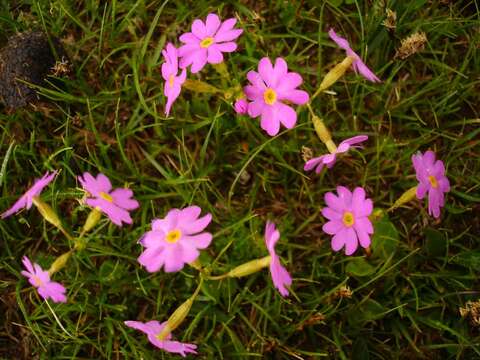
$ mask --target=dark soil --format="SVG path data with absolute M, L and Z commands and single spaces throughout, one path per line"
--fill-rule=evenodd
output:
M 35 90 L 27 84 L 43 85 L 46 77 L 56 63 L 56 59 L 46 35 L 41 32 L 26 32 L 10 37 L 7 44 L 0 52 L 0 100 L 4 103 L 7 108 L 17 109 L 38 101 L 39 98 Z M 61 60 L 65 54 L 60 42 L 56 39 L 51 39 L 56 52 L 57 59 Z

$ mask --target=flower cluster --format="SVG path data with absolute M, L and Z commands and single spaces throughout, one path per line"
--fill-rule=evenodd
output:
M 273 221 L 266 221 L 264 233 L 265 256 L 242 264 L 219 275 L 212 275 L 213 265 L 202 264 L 199 260 L 201 250 L 206 251 L 215 236 L 207 230 L 213 219 L 212 213 L 204 213 L 198 205 L 170 209 L 164 217 L 151 220 L 151 228 L 142 235 L 137 242 L 143 247 L 137 261 L 149 273 L 161 271 L 168 273 L 178 272 L 189 266 L 198 271 L 199 284 L 193 295 L 181 304 L 166 321 L 123 321 L 126 326 L 144 333 L 155 347 L 184 356 L 196 353 L 197 345 L 172 340 L 172 333 L 186 318 L 203 282 L 244 277 L 268 268 L 274 286 L 283 298 L 290 295 L 293 279 L 275 250 L 280 237 L 280 232 Z M 249 84 L 238 90 L 234 109 L 237 113 L 260 119 L 260 126 L 270 136 L 276 136 L 282 127 L 293 129 L 297 122 L 297 111 L 292 105 L 307 105 L 315 130 L 329 152 L 305 161 L 304 170 L 320 173 L 324 167 L 331 169 L 339 156 L 353 148 L 357 149 L 368 140 L 368 135 L 357 135 L 342 141 L 337 147 L 324 123 L 313 111 L 311 103 L 316 96 L 337 81 L 349 67 L 371 82 L 381 82 L 352 49 L 348 41 L 331 29 L 327 34 L 342 49 L 346 51 L 347 57 L 327 74 L 314 96 L 300 89 L 304 78 L 298 73 L 289 71 L 285 58 L 277 57 L 273 63 L 267 56 L 258 61 L 257 71 L 249 70 L 246 76 Z M 41 199 L 41 192 L 57 177 L 58 171 L 53 171 L 36 180 L 30 188 L 7 210 L 0 215 L 3 219 L 35 205 L 44 217 L 74 243 L 74 248 L 58 257 L 47 271 L 24 256 L 22 260 L 25 270 L 20 271 L 43 299 L 62 303 L 67 302 L 66 289 L 62 284 L 51 280 L 51 276 L 62 268 L 73 253 L 86 247 L 84 236 L 99 222 L 102 214 L 119 227 L 134 223 L 130 213 L 141 206 L 128 187 L 114 188 L 109 178 L 101 172 L 95 176 L 87 172 L 77 177 L 84 194 L 81 203 L 91 209 L 77 237 L 70 235 L 53 209 Z M 178 49 L 170 41 L 162 52 L 164 62 L 161 67 L 161 74 L 164 80 L 165 114 L 169 116 L 173 104 L 181 93 L 182 86 L 188 84 L 187 71 L 193 74 L 200 72 L 207 64 L 218 65 L 224 61 L 224 53 L 234 52 L 237 48 L 236 40 L 244 31 L 235 27 L 237 21 L 234 17 L 223 21 L 215 14 L 209 14 L 205 21 L 196 18 L 191 27 L 191 31 L 179 36 L 182 45 Z M 336 252 L 343 249 L 347 256 L 353 255 L 359 247 L 369 249 L 375 229 L 371 219 L 374 206 L 364 187 L 357 186 L 352 191 L 344 186 L 336 186 L 336 192 L 324 193 L 325 207 L 320 211 L 327 220 L 321 229 L 331 237 L 331 249 Z M 411 156 L 419 185 L 406 192 L 422 199 L 428 196 L 428 213 L 438 219 L 445 203 L 444 196 L 450 189 L 443 162 L 436 159 L 435 153 L 431 150 Z M 394 207 L 404 202 L 410 196 L 401 196 Z
M 223 53 L 227 53 L 234 52 L 237 48 L 236 39 L 242 34 L 243 30 L 234 28 L 237 20 L 233 17 L 222 22 L 216 14 L 211 13 L 207 17 L 205 22 L 197 18 L 192 24 L 191 31 L 183 34 L 178 39 L 184 44 L 177 49 L 172 43 L 168 43 L 166 47 L 162 52 L 165 61 L 161 68 L 162 76 L 165 81 L 164 90 L 164 94 L 167 98 L 167 102 L 164 113 L 168 116 L 170 114 L 171 106 L 180 94 L 182 85 L 186 82 L 187 70 L 190 66 L 190 72 L 195 74 L 201 71 L 207 63 L 212 64 L 221 64 L 224 60 Z M 179 67 L 183 71 L 178 75 Z

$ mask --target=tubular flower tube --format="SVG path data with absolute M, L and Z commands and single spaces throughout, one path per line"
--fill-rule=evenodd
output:
M 183 357 L 187 357 L 185 356 L 189 353 L 197 354 L 195 350 L 198 347 L 194 344 L 180 342 L 171 340 L 172 336 L 169 332 L 166 336 L 164 340 L 159 340 L 158 336 L 162 331 L 165 326 L 166 326 L 167 322 L 160 323 L 157 321 L 153 320 L 145 323 L 137 321 L 124 321 L 125 325 L 129 327 L 140 331 L 146 334 L 150 343 L 159 348 L 168 352 L 180 354 Z
M 356 73 L 360 73 L 364 78 L 372 82 L 382 82 L 366 65 L 361 59 L 359 55 L 351 49 L 349 42 L 345 39 L 337 35 L 333 28 L 328 31 L 328 33 L 331 39 L 342 49 L 346 50 L 347 56 L 354 58 L 352 65 L 353 68 Z
M 178 67 L 178 52 L 176 48 L 170 43 L 166 44 L 166 49 L 162 50 L 162 54 L 164 58 L 165 62 L 163 63 L 161 68 L 162 76 L 165 81 L 164 90 L 164 94 L 167 98 L 167 101 L 165 109 L 165 113 L 168 117 L 172 105 L 180 94 L 182 85 L 186 80 L 186 71 L 184 68 L 179 76 L 177 76 L 179 68 Z
M 83 176 L 77 176 L 84 190 L 90 195 L 85 201 L 87 205 L 100 210 L 109 217 L 112 222 L 118 226 L 122 226 L 122 223 L 132 224 L 132 219 L 129 212 L 139 207 L 138 201 L 132 198 L 133 196 L 133 190 L 126 188 L 121 188 L 113 189 L 110 181 L 106 175 L 99 173 L 96 178 L 86 171 Z
M 416 177 L 419 182 L 416 192 L 417 199 L 423 199 L 428 192 L 428 213 L 436 218 L 440 218 L 440 210 L 444 205 L 444 193 L 450 192 L 450 184 L 448 179 L 445 175 L 445 168 L 443 162 L 435 159 L 436 157 L 434 151 L 428 151 L 423 154 L 420 152 L 412 156 L 412 160 L 416 173 Z
M 265 57 L 260 60 L 258 67 L 258 72 L 254 71 L 249 71 L 247 75 L 250 85 L 245 86 L 244 92 L 250 102 L 248 106 L 248 113 L 250 117 L 255 118 L 261 115 L 261 127 L 271 136 L 275 136 L 280 131 L 280 123 L 290 130 L 295 126 L 297 119 L 297 115 L 294 109 L 284 102 L 288 102 L 299 105 L 307 103 L 309 99 L 308 93 L 296 88 L 302 84 L 303 80 L 299 73 L 292 72 L 288 72 L 288 67 L 286 61 L 282 58 L 277 58 L 273 67 L 269 58 Z
M 30 260 L 25 256 L 22 258 L 22 262 L 26 270 L 20 271 L 23 276 L 27 277 L 30 284 L 37 288 L 38 293 L 42 298 L 46 300 L 50 298 L 53 302 L 66 302 L 66 298 L 65 294 L 66 290 L 60 283 L 51 281 L 50 278 L 49 272 L 44 270 L 36 263 L 32 264 Z
M 196 206 L 192 206 L 182 209 L 171 209 L 163 219 L 155 219 L 152 223 L 152 230 L 145 233 L 138 242 L 146 248 L 138 259 L 139 263 L 147 268 L 145 269 L 150 272 L 155 272 L 159 270 L 163 267 L 166 272 L 175 272 L 181 270 L 185 264 L 194 262 L 200 255 L 199 249 L 204 249 L 208 247 L 212 239 L 212 234 L 208 232 L 202 232 L 211 221 L 212 217 L 209 213 L 204 216 L 199 218 L 201 211 L 200 207 Z
M 315 168 L 315 172 L 319 174 L 325 165 L 329 168 L 333 167 L 336 161 L 337 155 L 343 153 L 347 152 L 351 148 L 358 148 L 362 147 L 356 144 L 366 141 L 369 137 L 365 135 L 360 135 L 345 140 L 341 142 L 337 148 L 332 153 L 313 158 L 307 161 L 304 166 L 304 171 L 309 171 Z
M 346 187 L 338 186 L 337 189 L 338 196 L 331 192 L 325 193 L 325 200 L 327 207 L 322 208 L 322 215 L 328 219 L 329 221 L 323 225 L 322 229 L 326 233 L 333 236 L 331 244 L 333 250 L 338 251 L 345 246 L 345 251 L 346 255 L 352 255 L 356 250 L 359 243 L 364 248 L 368 248 L 371 243 L 370 236 L 374 231 L 372 224 L 368 217 L 372 213 L 373 207 L 373 203 L 371 199 L 365 198 L 365 191 L 361 186 L 354 189 L 353 193 L 349 191 Z
M 10 209 L 1 214 L 1 219 L 8 217 L 24 208 L 30 209 L 34 201 L 34 197 L 38 197 L 45 187 L 54 179 L 58 172 L 58 171 L 51 172 L 53 173 L 46 172 L 42 178 L 35 180 L 34 184 L 18 199 Z
M 278 241 L 280 237 L 280 234 L 273 222 L 267 221 L 265 229 L 265 243 L 271 258 L 270 263 L 270 271 L 271 275 L 275 288 L 277 288 L 281 295 L 285 297 L 289 295 L 289 292 L 286 286 L 290 286 L 292 283 L 292 279 L 290 275 L 286 269 L 281 265 L 280 260 L 278 256 L 275 252 L 275 246 Z
M 234 29 L 236 22 L 236 18 L 230 18 L 222 22 L 216 14 L 211 13 L 207 17 L 205 23 L 198 19 L 194 20 L 191 29 L 192 31 L 181 35 L 179 39 L 184 45 L 179 48 L 178 53 L 180 57 L 180 67 L 184 69 L 191 65 L 190 71 L 193 73 L 199 72 L 207 63 L 216 64 L 223 62 L 223 52 L 234 52 L 238 45 L 234 42 L 242 33 L 243 29 Z

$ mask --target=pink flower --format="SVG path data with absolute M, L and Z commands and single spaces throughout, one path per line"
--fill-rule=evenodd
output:
M 186 70 L 184 69 L 180 75 L 181 76 L 177 76 L 178 70 L 178 52 L 176 48 L 170 42 L 166 46 L 166 50 L 162 50 L 163 58 L 164 56 L 165 61 L 162 65 L 161 72 L 162 70 L 162 76 L 165 81 L 164 90 L 164 94 L 167 98 L 167 103 L 165 109 L 165 113 L 168 117 L 172 105 L 179 95 L 181 91 L 181 85 L 185 82 L 186 78 Z
M 237 114 L 239 114 L 243 115 L 247 113 L 248 107 L 248 102 L 246 101 L 247 100 L 243 98 L 237 100 L 234 105 L 234 110 L 235 110 Z
M 180 67 L 184 69 L 192 64 L 190 71 L 193 73 L 199 72 L 207 63 L 216 64 L 223 62 L 223 56 L 222 52 L 232 52 L 236 50 L 237 45 L 233 40 L 239 37 L 243 30 L 241 29 L 232 29 L 236 23 L 235 17 L 228 19 L 222 23 L 216 14 L 212 13 L 208 15 L 205 23 L 198 19 L 195 20 L 192 25 L 192 32 L 185 33 L 178 38 L 186 45 L 181 46 L 178 51 L 181 58 L 180 63 Z
M 271 257 L 270 267 L 270 271 L 274 285 L 279 291 L 281 295 L 285 297 L 289 295 L 289 292 L 286 286 L 290 286 L 292 283 L 292 279 L 290 275 L 286 269 L 281 265 L 280 260 L 278 256 L 275 252 L 275 246 L 280 237 L 280 234 L 273 222 L 267 221 L 265 229 L 265 240 L 267 248 Z
M 366 141 L 369 137 L 365 135 L 360 135 L 345 140 L 341 142 L 335 152 L 311 159 L 306 162 L 304 166 L 304 171 L 309 171 L 316 167 L 315 173 L 320 173 L 325 164 L 328 168 L 332 168 L 336 161 L 337 154 L 343 153 L 347 152 L 350 148 L 359 148 L 362 146 L 356 146 L 354 145 Z
M 148 336 L 148 340 L 155 346 L 168 352 L 180 354 L 183 358 L 189 353 L 197 354 L 198 353 L 194 350 L 198 347 L 195 344 L 183 343 L 176 341 L 171 341 L 172 335 L 168 334 L 164 340 L 159 340 L 157 337 L 161 332 L 167 323 L 167 320 L 161 324 L 157 321 L 152 320 L 145 323 L 137 321 L 124 321 L 125 325 L 129 327 L 140 331 L 144 333 Z
M 83 189 L 91 196 L 84 201 L 91 207 L 99 209 L 108 216 L 113 223 L 121 227 L 123 222 L 128 224 L 132 224 L 132 220 L 130 216 L 129 211 L 133 210 L 139 207 L 139 203 L 133 198 L 133 190 L 126 188 L 119 188 L 112 190 L 112 186 L 110 181 L 105 175 L 100 172 L 95 179 L 90 173 L 84 172 L 83 177 L 78 175 L 78 179 L 82 185 Z
M 295 126 L 297 119 L 297 115 L 294 109 L 281 101 L 287 101 L 296 104 L 304 104 L 309 101 L 309 96 L 307 92 L 295 89 L 302 84 L 302 78 L 298 73 L 288 72 L 287 64 L 283 58 L 277 58 L 273 68 L 270 59 L 265 57 L 260 60 L 258 67 L 258 72 L 254 71 L 249 71 L 247 77 L 251 85 L 245 86 L 244 91 L 249 101 L 253 101 L 248 106 L 248 114 L 253 118 L 257 117 L 261 115 L 261 127 L 271 136 L 275 136 L 279 131 L 281 122 L 286 128 L 290 129 Z
M 46 300 L 49 298 L 55 302 L 66 302 L 66 298 L 65 294 L 66 290 L 60 283 L 51 281 L 48 271 L 44 271 L 39 265 L 35 263 L 32 265 L 31 261 L 25 256 L 22 258 L 22 262 L 27 271 L 21 271 L 22 275 L 28 278 L 30 284 L 37 288 L 38 292 L 42 298 Z
M 346 50 L 347 56 L 350 56 L 356 59 L 352 63 L 353 68 L 356 73 L 360 73 L 363 77 L 372 82 L 382 82 L 366 65 L 361 59 L 352 49 L 346 39 L 339 36 L 336 33 L 333 29 L 330 29 L 328 33 L 331 39 L 342 49 Z
M 418 199 L 423 199 L 428 191 L 428 212 L 436 218 L 440 218 L 440 208 L 444 206 L 444 193 L 449 192 L 450 190 L 450 184 L 448 179 L 445 175 L 445 168 L 443 162 L 440 160 L 435 160 L 436 157 L 434 151 L 428 151 L 423 154 L 420 152 L 412 156 L 412 160 L 416 173 L 416 177 L 419 182 L 416 194 Z
M 372 224 L 368 217 L 372 213 L 373 207 L 373 203 L 371 199 L 366 199 L 364 189 L 360 187 L 355 188 L 352 194 L 346 187 L 338 186 L 337 189 L 338 197 L 331 192 L 325 193 L 325 200 L 327 207 L 322 208 L 322 215 L 330 220 L 322 226 L 323 231 L 330 235 L 333 235 L 331 246 L 334 251 L 338 251 L 345 246 L 345 251 L 346 255 L 351 255 L 356 251 L 359 242 L 363 248 L 369 247 L 371 242 L 369 235 L 374 233 Z
M 158 271 L 163 265 L 165 272 L 175 272 L 181 270 L 185 264 L 190 263 L 196 260 L 200 254 L 198 249 L 204 249 L 208 247 L 212 239 L 212 234 L 203 231 L 211 221 L 212 217 L 210 213 L 200 218 L 201 209 L 197 206 L 190 206 L 183 209 L 171 209 L 164 219 L 155 219 L 152 223 L 152 230 L 145 233 L 139 241 L 146 249 L 138 259 L 139 263 L 146 267 L 147 271 L 152 272 Z
M 2 219 L 7 217 L 15 213 L 24 208 L 29 209 L 32 207 L 33 198 L 39 196 L 43 189 L 54 179 L 58 172 L 59 171 L 53 171 L 52 173 L 46 172 L 42 178 L 36 180 L 30 189 L 19 198 L 10 209 L 1 214 Z

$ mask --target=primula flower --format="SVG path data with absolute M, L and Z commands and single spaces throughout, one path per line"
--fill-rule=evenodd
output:
M 156 219 L 152 221 L 152 230 L 145 233 L 138 242 L 146 248 L 138 259 L 139 263 L 146 267 L 147 271 L 154 272 L 163 267 L 166 272 L 175 272 L 181 270 L 185 264 L 194 262 L 199 256 L 199 249 L 204 249 L 208 247 L 212 239 L 212 234 L 203 231 L 211 221 L 212 217 L 210 213 L 200 218 L 201 209 L 197 206 L 190 206 L 183 209 L 171 209 L 163 219 Z
M 275 246 L 280 237 L 280 234 L 273 222 L 267 221 L 265 229 L 265 242 L 271 258 L 270 267 L 270 271 L 273 282 L 275 287 L 277 288 L 281 295 L 285 297 L 289 295 L 289 292 L 286 286 L 290 286 L 292 283 L 292 279 L 290 275 L 286 269 L 281 265 L 280 260 L 278 256 L 275 252 Z
M 55 302 L 66 302 L 66 298 L 65 294 L 66 290 L 60 283 L 51 281 L 48 271 L 44 271 L 39 265 L 35 263 L 32 265 L 31 261 L 25 256 L 22 258 L 22 262 L 27 271 L 21 271 L 21 274 L 26 277 L 27 277 L 30 284 L 37 288 L 38 292 L 42 298 L 46 300 L 49 298 Z
M 132 219 L 130 216 L 129 211 L 133 210 L 139 207 L 138 201 L 132 198 L 133 194 L 133 190 L 126 188 L 119 188 L 112 190 L 112 186 L 108 177 L 101 173 L 95 178 L 90 173 L 86 172 L 81 176 L 77 176 L 84 190 L 91 196 L 85 200 L 86 204 L 92 207 L 100 210 L 108 216 L 113 223 L 121 227 L 123 223 L 132 224 Z
M 152 320 L 145 323 L 137 321 L 124 321 L 125 325 L 129 327 L 140 331 L 144 333 L 148 336 L 148 340 L 155 346 L 168 352 L 180 354 L 184 358 L 189 353 L 197 354 L 198 353 L 194 350 L 198 347 L 195 344 L 183 343 L 176 341 L 171 341 L 172 335 L 168 334 L 164 340 L 159 340 L 158 336 L 166 325 L 167 321 L 160 323 L 157 321 Z
M 162 70 L 162 76 L 165 81 L 164 90 L 164 94 L 167 98 L 167 101 L 165 109 L 165 113 L 168 117 L 172 105 L 179 95 L 181 91 L 181 85 L 185 82 L 186 78 L 186 70 L 184 69 L 180 75 L 181 76 L 177 76 L 178 72 L 178 52 L 176 48 L 171 43 L 167 43 L 166 50 L 162 50 L 163 58 L 164 56 L 165 61 L 162 65 L 161 72 Z
M 223 62 L 223 56 L 222 52 L 232 52 L 236 50 L 237 44 L 233 41 L 240 36 L 243 31 L 242 29 L 232 29 L 236 23 L 236 18 L 231 18 L 221 22 L 217 15 L 212 13 L 207 16 L 205 23 L 197 18 L 191 26 L 192 31 L 181 35 L 179 39 L 185 44 L 179 48 L 178 52 L 180 57 L 180 66 L 183 70 L 190 65 L 192 65 L 190 70 L 193 74 L 199 72 L 207 63 L 216 64 Z
M 365 135 L 360 135 L 345 140 L 340 143 L 336 150 L 332 153 L 313 158 L 307 161 L 304 166 L 304 171 L 310 171 L 316 167 L 315 173 L 319 174 L 325 165 L 329 168 L 333 167 L 336 161 L 336 158 L 338 154 L 347 152 L 350 148 L 358 148 L 362 146 L 354 145 L 366 141 L 369 137 Z
M 444 206 L 444 193 L 449 192 L 450 190 L 450 184 L 448 179 L 445 175 L 445 170 L 444 163 L 440 160 L 435 160 L 436 157 L 434 151 L 428 151 L 423 154 L 420 152 L 412 156 L 412 160 L 416 173 L 416 177 L 419 182 L 416 193 L 417 199 L 423 199 L 428 191 L 428 212 L 436 218 L 440 218 L 440 208 Z
M 295 127 L 297 119 L 297 115 L 294 109 L 283 102 L 285 101 L 300 105 L 308 102 L 309 96 L 307 92 L 295 89 L 302 84 L 302 78 L 298 73 L 292 72 L 288 72 L 288 68 L 287 64 L 283 58 L 277 58 L 273 67 L 269 58 L 265 57 L 260 60 L 258 67 L 258 72 L 254 71 L 248 71 L 247 77 L 251 85 L 245 86 L 244 91 L 247 97 L 251 102 L 248 106 L 248 114 L 253 118 L 257 117 L 261 115 L 261 128 L 265 130 L 270 136 L 275 136 L 279 131 L 281 122 L 288 129 Z
M 58 171 L 53 171 L 52 173 L 46 172 L 42 178 L 36 180 L 30 189 L 21 196 L 14 204 L 10 209 L 1 214 L 2 219 L 7 217 L 15 213 L 24 208 L 29 209 L 32 207 L 33 198 L 39 196 L 42 191 L 56 176 Z
M 363 248 L 368 248 L 371 242 L 370 236 L 374 231 L 372 224 L 368 217 L 372 213 L 373 207 L 373 203 L 371 199 L 366 199 L 364 189 L 360 187 L 355 188 L 352 194 L 346 187 L 338 186 L 337 189 L 338 197 L 331 192 L 325 193 L 325 200 L 327 207 L 322 208 L 322 215 L 330 220 L 322 226 L 322 230 L 328 234 L 333 235 L 331 246 L 334 251 L 338 251 L 345 246 L 345 251 L 346 255 L 351 255 L 356 251 L 359 242 Z
M 247 113 L 248 107 L 248 101 L 247 103 L 246 99 L 243 98 L 237 100 L 234 105 L 234 109 L 237 114 L 239 114 L 243 115 Z
M 352 65 L 353 68 L 356 73 L 360 73 L 363 77 L 372 82 L 382 82 L 366 65 L 361 59 L 358 54 L 354 52 L 350 46 L 348 41 L 344 38 L 337 35 L 334 29 L 330 29 L 328 33 L 331 39 L 341 48 L 346 50 L 347 56 L 350 56 L 354 58 Z

